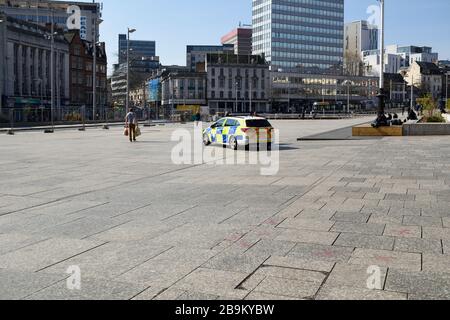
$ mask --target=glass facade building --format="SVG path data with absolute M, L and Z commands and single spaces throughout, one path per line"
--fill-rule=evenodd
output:
M 156 45 L 155 41 L 130 40 L 130 50 L 133 52 L 129 54 L 133 56 L 133 57 L 137 57 L 141 56 L 147 58 L 156 56 Z M 127 35 L 123 34 L 119 34 L 118 46 L 119 54 L 119 64 L 126 62 L 127 40 Z
M 271 70 L 276 71 L 280 69 L 316 73 L 335 73 L 341 71 L 343 62 L 344 32 L 344 0 L 253 0 L 253 54 L 264 54 L 266 59 L 271 63 Z

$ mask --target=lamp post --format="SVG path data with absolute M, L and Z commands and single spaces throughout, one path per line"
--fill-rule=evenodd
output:
M 127 77 L 126 100 L 126 113 L 130 112 L 129 111 L 129 88 L 130 62 L 129 56 L 130 50 L 130 34 L 135 32 L 137 30 L 135 29 L 128 28 L 127 31 Z
M 347 113 L 350 114 L 350 87 L 353 83 L 352 81 L 348 80 L 344 81 L 343 84 L 347 86 Z
M 51 34 L 50 35 L 51 46 L 50 55 L 50 78 L 51 86 L 50 84 L 51 90 L 51 111 L 50 109 L 51 115 L 51 129 L 49 129 L 45 130 L 45 133 L 54 133 L 54 111 L 55 97 L 54 93 L 55 89 L 55 85 L 54 54 L 55 33 L 54 30 L 54 12 L 52 8 Z
M 381 36 L 380 47 L 380 68 L 379 91 L 379 96 L 378 94 L 379 101 L 379 105 L 378 114 L 377 118 L 373 124 L 374 127 L 384 126 L 388 126 L 388 122 L 385 113 L 385 100 L 384 79 L 385 43 L 385 0 L 378 0 L 380 3 L 381 22 L 380 31 Z
M 446 108 L 450 107 L 448 105 L 448 77 L 450 73 L 450 72 L 447 72 L 446 75 L 446 95 L 445 108 Z
M 93 42 L 92 40 L 93 46 L 93 93 L 92 99 L 93 109 L 93 119 L 95 122 L 96 118 L 96 113 L 97 99 L 96 95 L 97 91 L 96 78 L 97 68 L 97 57 L 98 31 L 98 27 L 102 20 L 98 18 L 98 10 L 94 19 L 93 30 Z M 108 130 L 108 126 L 105 124 L 103 128 Z M 93 3 L 95 3 L 95 0 L 93 0 Z
M 235 87 L 235 94 L 236 98 L 235 96 L 236 99 L 235 104 L 235 108 L 234 112 L 237 113 L 238 107 L 238 88 L 239 82 L 240 81 L 236 80 Z

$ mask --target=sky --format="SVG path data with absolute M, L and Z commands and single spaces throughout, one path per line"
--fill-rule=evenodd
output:
M 103 0 L 103 22 L 100 29 L 102 39 L 107 45 L 109 64 L 116 63 L 117 57 L 117 38 L 119 33 L 126 33 L 127 27 L 136 28 L 137 32 L 132 35 L 132 39 L 141 40 L 155 40 L 157 53 L 164 65 L 178 64 L 185 65 L 186 44 L 220 44 L 220 38 L 241 23 L 246 24 L 251 24 L 251 0 L 132 0 L 128 1 L 118 0 Z M 450 23 L 447 16 L 450 11 L 450 0 L 386 0 L 386 44 L 432 46 L 440 55 L 440 59 L 450 59 Z M 372 5 L 378 4 L 376 0 L 345 0 L 345 22 L 367 19 L 372 15 L 366 11 Z

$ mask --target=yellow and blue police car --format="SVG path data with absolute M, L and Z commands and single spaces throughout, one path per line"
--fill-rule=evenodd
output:
M 203 132 L 203 142 L 205 146 L 213 144 L 220 144 L 231 147 L 234 150 L 238 150 L 239 146 L 243 146 L 248 150 L 250 146 L 254 144 L 259 146 L 263 144 L 267 144 L 267 150 L 270 150 L 272 145 L 272 139 L 274 128 L 267 119 L 260 117 L 226 117 L 217 121 Z

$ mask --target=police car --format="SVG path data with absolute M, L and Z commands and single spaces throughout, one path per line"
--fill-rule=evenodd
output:
M 205 146 L 213 144 L 220 144 L 231 147 L 233 150 L 237 150 L 240 146 L 244 146 L 247 150 L 254 144 L 259 146 L 263 144 L 267 144 L 267 150 L 271 150 L 273 131 L 275 130 L 267 119 L 259 117 L 226 117 L 217 121 L 203 132 L 203 142 Z

